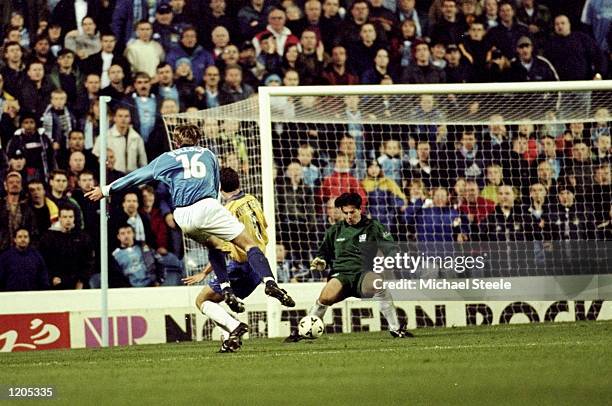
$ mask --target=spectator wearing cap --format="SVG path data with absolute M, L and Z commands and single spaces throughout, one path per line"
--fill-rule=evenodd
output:
M 347 53 L 345 48 L 341 45 L 337 45 L 333 47 L 331 57 L 331 63 L 324 69 L 323 76 L 326 81 L 331 85 L 352 85 L 359 84 L 359 77 L 350 71 L 346 64 L 347 60 Z
M 172 7 L 166 3 L 162 3 L 156 8 L 155 20 L 153 23 L 153 39 L 161 44 L 164 50 L 169 50 L 178 43 L 180 35 L 178 24 L 173 23 L 173 14 Z
M 256 52 L 254 47 L 250 41 L 246 41 L 240 46 L 239 55 L 239 64 L 243 67 L 243 71 L 247 71 L 259 80 L 262 80 L 267 72 L 264 66 L 259 63 L 258 64 Z
M 274 37 L 270 32 L 266 34 L 262 35 L 260 39 L 261 51 L 256 58 L 257 62 L 261 65 L 267 74 L 278 74 L 282 72 L 282 67 L 283 59 L 276 51 L 276 41 Z M 297 58 L 295 64 L 297 68 Z
M 147 21 L 139 21 L 136 27 L 136 33 L 137 39 L 129 43 L 125 51 L 125 56 L 129 63 L 133 72 L 142 72 L 146 73 L 151 77 L 155 77 L 156 69 L 160 62 L 164 60 L 165 53 L 161 45 L 156 41 L 152 39 L 153 32 L 152 29 L 152 24 Z
M 22 176 L 22 182 L 24 187 L 27 181 L 26 164 L 26 157 L 21 149 L 15 149 L 10 152 L 7 157 L 8 161 L 7 169 L 2 175 L 6 173 L 14 171 L 20 173 Z
M 7 172 L 4 182 L 4 188 L 6 192 L 6 196 L 0 198 L 0 253 L 10 247 L 11 237 L 20 228 L 26 228 L 36 242 L 38 235 L 36 232 L 36 220 L 34 214 L 26 201 L 22 199 L 22 193 L 23 189 L 22 182 L 22 177 L 20 173 L 15 171 Z
M 100 34 L 97 30 L 97 24 L 91 16 L 85 16 L 82 21 L 82 33 L 78 30 L 74 30 L 67 33 L 64 42 L 64 47 L 74 52 L 78 56 L 79 60 L 83 60 L 101 50 Z
M 48 77 L 51 84 L 54 88 L 58 88 L 64 90 L 67 95 L 67 103 L 70 108 L 73 108 L 76 102 L 78 92 L 83 88 L 83 76 L 75 62 L 75 53 L 67 49 L 62 49 L 58 54 L 56 66 L 53 67 Z
M 52 140 L 50 135 L 46 134 L 42 128 L 37 128 L 37 122 L 35 116 L 31 113 L 26 112 L 20 115 L 20 128 L 14 134 L 7 146 L 7 150 L 9 155 L 15 154 L 17 150 L 21 150 L 26 158 L 26 172 L 29 179 L 37 178 L 42 180 L 46 180 L 51 172 L 55 167 L 55 158 L 52 146 Z
M 241 8 L 238 12 L 237 17 L 241 38 L 250 39 L 260 32 L 264 31 L 266 29 L 267 21 L 267 17 L 271 8 L 268 4 L 266 0 L 250 0 L 248 4 Z
M 470 83 L 475 81 L 475 74 L 472 65 L 468 62 L 463 57 L 458 47 L 454 44 L 451 44 L 446 47 L 446 52 L 445 57 L 447 64 L 445 68 L 445 72 L 447 83 Z
M 292 34 L 291 30 L 285 26 L 286 19 L 286 15 L 284 11 L 278 8 L 270 9 L 268 16 L 268 24 L 265 30 L 255 35 L 252 41 L 258 55 L 261 51 L 261 37 L 268 33 L 271 33 L 276 41 L 276 51 L 281 57 L 289 46 L 298 44 L 299 40 L 296 36 Z
M 508 0 L 499 4 L 499 25 L 490 29 L 486 34 L 485 41 L 489 50 L 495 49 L 500 51 L 503 56 L 510 60 L 514 55 L 518 40 L 523 36 L 530 36 L 527 26 L 515 19 L 515 11 L 514 7 Z
M 522 36 L 517 42 L 516 53 L 517 56 L 511 60 L 511 67 L 509 73 L 510 77 L 510 81 L 516 82 L 535 81 L 558 81 L 559 77 L 555 69 L 548 59 L 534 54 L 533 44 L 530 38 L 526 36 Z
M 4 87 L 6 91 L 16 97 L 20 91 L 20 83 L 27 79 L 26 71 L 27 71 L 23 56 L 24 56 L 23 49 L 19 43 L 10 41 L 12 42 L 5 42 L 2 48 L 2 57 L 4 62 L 0 68 L 0 73 L 4 80 Z
M 247 84 L 242 83 L 242 69 L 239 65 L 235 64 L 226 66 L 224 74 L 224 82 L 219 93 L 219 104 L 224 105 L 247 99 L 254 94 L 253 88 Z
M 112 65 L 118 64 L 122 67 L 124 74 L 126 73 L 130 76 L 129 63 L 125 58 L 117 52 L 116 47 L 117 42 L 115 35 L 111 32 L 103 32 L 101 35 L 101 51 L 90 56 L 81 63 L 81 69 L 84 75 L 97 74 L 100 78 L 100 85 L 102 89 L 110 85 L 109 71 Z
M 99 10 L 99 2 L 95 0 L 60 0 L 52 12 L 52 20 L 60 25 L 64 34 L 77 29 L 80 35 L 85 32 L 82 25 L 83 19 L 87 16 L 91 17 L 93 21 L 97 21 Z
M 404 68 L 401 77 L 401 83 L 416 84 L 445 83 L 446 81 L 446 76 L 444 71 L 439 68 L 432 65 L 430 61 L 431 53 L 428 45 L 423 41 L 414 41 L 413 47 L 414 61 L 416 62 Z
M 192 66 L 193 77 L 196 84 L 201 83 L 206 67 L 214 64 L 214 59 L 211 53 L 198 44 L 197 30 L 193 27 L 188 27 L 183 30 L 179 43 L 169 50 L 166 60 L 168 63 L 176 69 L 178 65 L 178 61 L 183 58 L 187 58 Z
M 460 19 L 458 15 L 459 11 L 455 0 L 443 0 L 441 9 L 442 13 L 442 17 L 440 21 L 433 25 L 430 36 L 433 43 L 441 43 L 445 45 L 456 44 L 460 41 L 467 28 L 464 21 Z
M 49 288 L 49 284 L 47 268 L 44 259 L 36 249 L 30 246 L 30 238 L 29 231 L 24 228 L 18 228 L 13 235 L 13 246 L 0 255 L 0 291 L 25 291 L 44 290 Z
M 581 32 L 577 31 L 573 31 L 568 17 L 564 15 L 557 15 L 554 20 L 554 33 L 549 39 L 544 49 L 544 55 L 554 66 L 559 76 L 560 80 L 590 80 L 596 78 L 602 78 L 605 73 L 605 61 L 601 52 L 592 38 Z
M 130 40 L 134 38 L 134 29 L 139 21 L 148 21 L 150 13 L 149 5 L 150 3 L 146 1 L 122 0 L 117 0 L 112 17 L 111 28 L 116 37 L 119 49 L 122 50 Z M 151 3 L 155 5 L 156 1 Z

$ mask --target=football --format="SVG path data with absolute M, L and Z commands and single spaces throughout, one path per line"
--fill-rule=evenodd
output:
M 298 331 L 301 336 L 310 339 L 315 339 L 319 337 L 323 334 L 324 330 L 324 326 L 323 322 L 319 317 L 315 316 L 304 316 L 299 322 L 298 327 Z

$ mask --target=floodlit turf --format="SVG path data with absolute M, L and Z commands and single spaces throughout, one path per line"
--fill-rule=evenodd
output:
M 408 340 L 391 339 L 388 333 L 370 333 L 326 335 L 319 339 L 284 345 L 280 339 L 246 340 L 240 354 L 216 354 L 218 344 L 208 342 L 137 346 L 100 350 L 74 350 L 0 354 L 0 383 L 19 385 L 54 385 L 60 401 L 52 404 L 90 405 L 106 404 L 121 405 L 162 404 L 216 405 L 284 404 L 330 405 L 343 404 L 359 405 L 456 404 L 578 404 L 591 405 L 612 403 L 612 322 L 582 322 L 467 328 L 418 330 L 416 339 Z

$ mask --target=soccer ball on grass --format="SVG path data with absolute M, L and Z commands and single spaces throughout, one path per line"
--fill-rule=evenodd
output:
M 305 338 L 312 339 L 318 338 L 323 334 L 324 330 L 324 326 L 323 322 L 319 317 L 315 316 L 305 316 L 299 321 L 298 325 L 298 329 L 299 335 Z

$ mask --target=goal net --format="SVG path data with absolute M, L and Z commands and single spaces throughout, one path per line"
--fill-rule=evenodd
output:
M 200 142 L 218 154 L 222 165 L 234 167 L 241 176 L 242 188 L 263 200 L 272 241 L 267 253 L 280 282 L 321 282 L 329 275 L 308 269 L 327 228 L 343 217 L 333 202 L 342 192 L 357 192 L 363 197 L 364 215 L 380 221 L 404 249 L 427 256 L 484 252 L 491 256 L 486 270 L 453 273 L 454 278 L 580 275 L 609 272 L 606 241 L 611 240 L 610 109 L 612 105 L 611 82 L 584 82 L 466 85 L 406 85 L 339 87 L 260 88 L 259 100 L 255 98 L 218 108 L 164 117 L 170 135 L 175 125 L 188 122 L 202 127 L 206 136 Z M 341 309 L 331 309 L 326 316 L 329 330 L 358 331 L 363 324 L 351 321 L 377 314 L 376 307 L 351 309 L 350 302 Z M 207 257 L 200 246 L 186 241 L 186 269 L 190 273 L 199 271 Z M 318 295 L 314 294 L 300 303 L 302 310 L 283 311 L 279 318 L 293 327 Z M 426 313 L 412 315 L 423 325 L 436 325 L 437 309 L 433 307 Z M 446 277 L 441 263 L 420 269 L 429 279 Z M 398 300 L 425 300 L 429 297 L 402 297 L 400 292 Z M 528 292 L 536 296 L 541 285 Z M 337 328 L 339 320 L 350 327 Z

